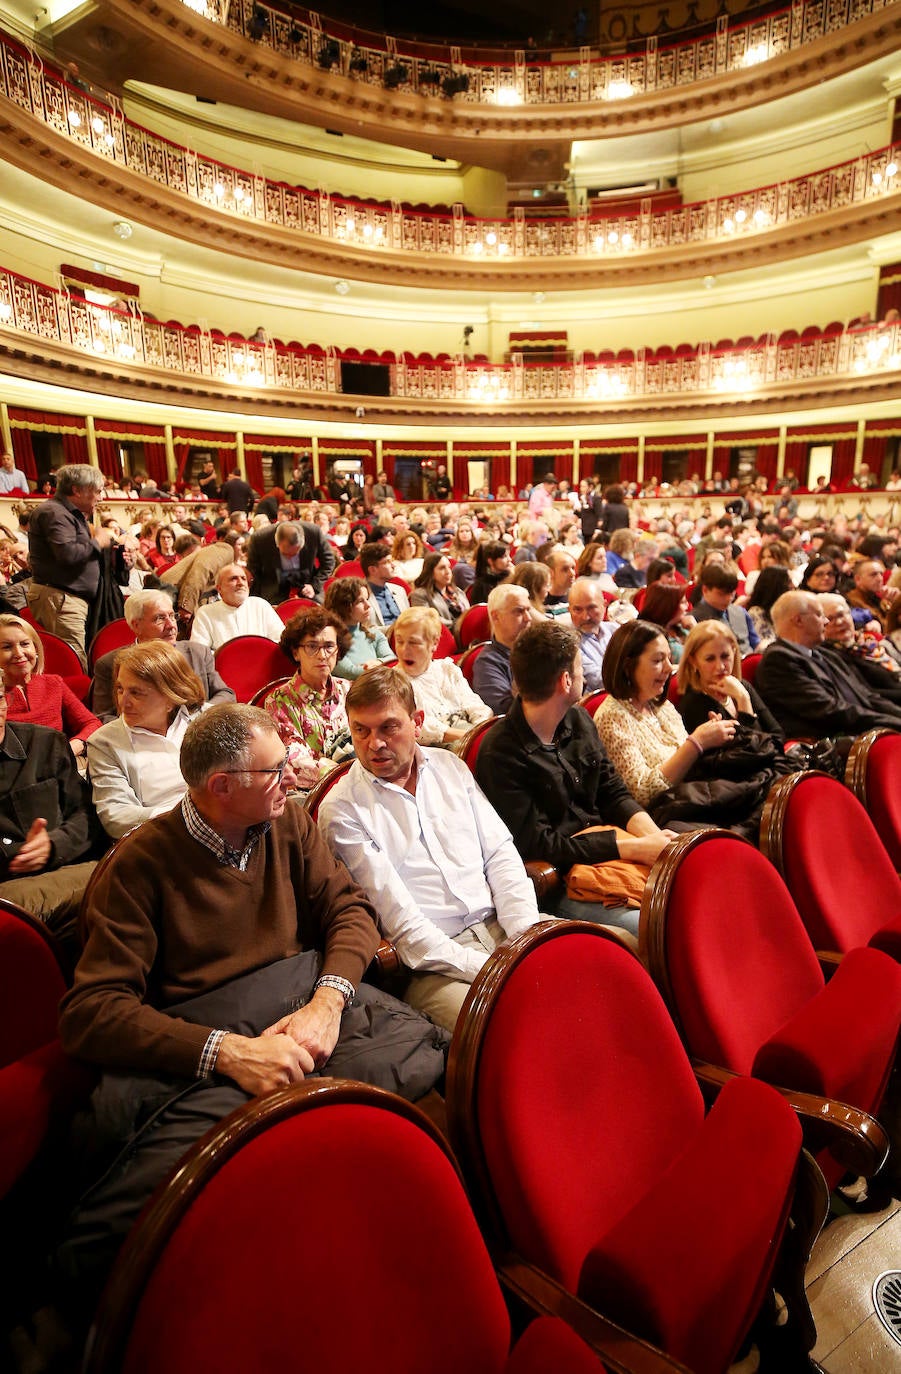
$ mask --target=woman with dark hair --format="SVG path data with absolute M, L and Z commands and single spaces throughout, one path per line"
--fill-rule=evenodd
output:
M 835 592 L 838 576 L 835 564 L 830 557 L 819 555 L 809 560 L 804 570 L 798 589 L 814 593 Z
M 355 577 L 341 577 L 331 582 L 325 591 L 324 607 L 339 617 L 350 634 L 350 645 L 336 664 L 334 671 L 336 676 L 343 679 L 354 680 L 366 670 L 388 660 L 393 660 L 395 656 L 383 632 L 371 623 L 370 593 L 366 581 Z
M 442 553 L 435 552 L 425 555 L 422 571 L 416 580 L 410 598 L 410 605 L 430 607 L 436 611 L 443 622 L 449 626 L 467 609 L 469 604 L 464 594 L 454 587 L 452 580 L 452 569 L 448 557 Z
M 486 540 L 479 544 L 475 562 L 475 576 L 469 592 L 470 605 L 482 604 L 486 602 L 491 591 L 508 577 L 512 566 L 509 553 L 509 546 L 500 540 Z
M 369 533 L 367 525 L 363 522 L 358 522 L 351 525 L 349 535 L 344 548 L 344 556 L 347 560 L 358 558 L 360 550 L 369 540 Z
M 735 722 L 719 719 L 700 724 L 689 736 L 676 708 L 666 699 L 673 668 L 667 639 L 659 626 L 639 619 L 619 628 L 609 641 L 604 660 L 604 683 L 608 693 L 595 715 L 595 725 L 611 761 L 636 800 L 646 807 L 654 798 L 682 781 L 703 753 L 733 739 Z
M 343 621 L 332 611 L 316 608 L 297 614 L 287 624 L 279 642 L 283 652 L 297 664 L 297 671 L 288 682 L 273 689 L 265 698 L 263 706 L 272 718 L 280 737 L 288 750 L 291 766 L 298 778 L 298 790 L 307 791 L 350 750 L 349 730 L 344 703 L 349 683 L 334 676 L 336 661 L 347 652 L 352 636 Z
M 678 664 L 687 638 L 696 621 L 690 610 L 684 587 L 679 585 L 669 585 L 658 580 L 647 590 L 641 612 L 642 619 L 661 628 L 668 642 L 673 663 Z
M 167 571 L 179 561 L 179 556 L 176 552 L 176 535 L 169 525 L 162 525 L 157 529 L 155 537 L 155 548 L 150 548 L 146 556 L 151 568 L 158 576 Z
M 598 581 L 601 589 L 619 595 L 619 590 L 608 570 L 607 551 L 604 544 L 598 539 L 594 539 L 587 543 L 577 558 L 576 577 L 588 577 Z
M 793 583 L 787 566 L 776 563 L 762 568 L 756 579 L 752 593 L 745 606 L 753 627 L 759 639 L 756 651 L 761 652 L 767 645 L 775 640 L 776 634 L 770 614 L 773 604 L 784 593 L 793 590 Z

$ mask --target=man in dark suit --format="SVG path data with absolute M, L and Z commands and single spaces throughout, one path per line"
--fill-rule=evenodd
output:
M 228 478 L 221 488 L 220 499 L 228 504 L 229 512 L 241 511 L 246 512 L 251 509 L 257 496 L 253 489 L 242 477 L 239 468 L 232 468 Z
M 788 738 L 821 738 L 840 734 L 856 735 L 873 728 L 901 729 L 901 707 L 878 697 L 844 660 L 822 648 L 827 617 L 818 598 L 809 592 L 791 591 L 778 598 L 770 611 L 778 638 L 766 648 L 755 677 L 755 686 Z
M 264 528 L 253 535 L 248 548 L 248 568 L 253 578 L 253 594 L 276 604 L 287 599 L 293 587 L 301 596 L 321 601 L 324 583 L 332 574 L 336 565 L 334 552 L 320 527 L 305 521 L 293 521 Z
M 190 641 L 177 641 L 177 616 L 169 596 L 160 590 L 146 589 L 131 594 L 125 602 L 125 617 L 137 643 L 145 643 L 160 640 L 170 643 L 183 655 L 204 686 L 207 701 L 217 704 L 235 701 L 235 694 L 215 669 L 213 653 L 208 646 Z M 119 650 L 115 649 L 98 658 L 94 664 L 93 711 L 101 720 L 108 721 L 117 716 L 113 684 L 115 665 Z

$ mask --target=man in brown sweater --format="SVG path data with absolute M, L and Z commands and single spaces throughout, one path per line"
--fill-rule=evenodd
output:
M 330 852 L 306 812 L 286 797 L 295 782 L 284 747 L 268 714 L 247 705 L 212 706 L 191 725 L 182 744 L 181 765 L 189 793 L 176 809 L 144 824 L 121 841 L 90 893 L 83 912 L 85 946 L 71 988 L 61 1004 L 60 1033 L 66 1051 L 105 1070 L 78 1142 L 88 1146 L 83 1182 L 94 1183 L 100 1147 L 108 1164 L 110 1147 L 122 1147 L 117 1163 L 80 1199 L 57 1257 L 64 1288 L 87 1311 L 120 1243 L 151 1190 L 202 1132 L 250 1096 L 275 1091 L 320 1070 L 379 1084 L 415 1100 L 433 1088 L 443 1072 L 449 1036 L 403 1004 L 367 985 L 356 989 L 378 945 L 373 906 Z

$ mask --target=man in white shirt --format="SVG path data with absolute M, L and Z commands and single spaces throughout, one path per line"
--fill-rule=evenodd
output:
M 285 625 L 267 600 L 251 595 L 246 570 L 240 565 L 231 563 L 220 569 L 216 579 L 216 588 L 220 597 L 219 601 L 199 608 L 194 618 L 191 634 L 191 641 L 210 647 L 214 653 L 229 640 L 242 635 L 257 635 L 279 642 Z
M 15 460 L 12 453 L 5 451 L 0 456 L 0 496 L 16 492 L 21 492 L 27 495 L 30 491 L 28 481 L 24 472 L 15 466 Z
M 345 703 L 357 760 L 321 803 L 318 821 L 332 850 L 374 901 L 382 931 L 396 946 L 400 960 L 412 975 L 403 995 L 410 1004 L 452 1031 L 471 982 L 496 947 L 540 921 L 534 891 L 508 830 L 478 788 L 467 766 L 451 752 L 417 745 L 424 713 L 416 709 L 409 678 L 397 668 L 383 666 L 365 673 L 353 683 Z

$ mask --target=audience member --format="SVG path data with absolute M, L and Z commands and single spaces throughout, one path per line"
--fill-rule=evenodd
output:
M 792 581 L 788 567 L 779 562 L 774 562 L 762 567 L 755 581 L 750 597 L 745 604 L 745 608 L 757 638 L 757 651 L 762 652 L 765 647 L 775 639 L 776 633 L 771 616 L 772 606 L 779 597 L 792 589 Z
M 284 746 L 265 713 L 243 705 L 214 707 L 195 722 L 183 741 L 181 760 L 188 792 L 181 804 L 126 838 L 98 881 L 85 912 L 85 947 L 61 1012 L 60 1033 L 67 1052 L 97 1066 L 105 1073 L 78 1138 L 84 1159 L 102 1179 L 82 1198 L 57 1257 L 57 1275 L 72 1312 L 90 1314 L 117 1249 L 150 1193 L 199 1135 L 250 1097 L 271 1093 L 321 1070 L 380 1084 L 413 1099 L 427 1092 L 443 1072 L 448 1036 L 381 992 L 357 987 L 378 943 L 373 907 L 328 849 L 303 809 L 286 803 L 295 781 Z M 148 1110 L 148 1084 L 154 1087 L 152 1132 L 140 1129 Z M 418 1056 L 409 1050 L 415 1028 L 422 1037 Z M 112 1169 L 109 1162 L 120 1145 L 124 1152 Z
M 405 589 L 394 581 L 394 565 L 388 548 L 382 542 L 364 545 L 360 552 L 360 563 L 371 594 L 371 614 L 375 623 L 386 628 L 392 626 L 403 609 L 407 609 L 410 603 Z
M 241 635 L 256 635 L 279 642 L 284 628 L 284 623 L 269 603 L 261 597 L 251 595 L 247 571 L 236 562 L 221 568 L 215 580 L 220 600 L 200 607 L 195 615 L 191 632 L 191 640 L 216 652 L 222 645 Z
M 655 540 L 645 537 L 635 540 L 633 553 L 628 561 L 623 561 L 613 574 L 614 584 L 621 589 L 637 589 L 646 585 L 647 570 L 650 564 L 659 556 L 659 545 Z
M 216 671 L 212 650 L 205 645 L 194 641 L 177 641 L 177 619 L 170 597 L 163 591 L 146 589 L 132 594 L 125 602 L 125 618 L 138 644 L 160 640 L 171 644 L 185 659 L 202 684 L 206 701 L 212 704 L 234 702 L 235 694 Z M 113 719 L 117 713 L 113 685 L 115 666 L 120 649 L 103 655 L 95 661 L 92 700 L 95 714 L 104 722 Z
M 756 650 L 759 638 L 745 609 L 735 603 L 734 599 L 739 579 L 731 568 L 707 561 L 702 571 L 700 581 L 701 596 L 694 608 L 694 616 L 698 623 L 708 620 L 716 620 L 728 625 L 738 641 L 743 658 Z
M 901 729 L 901 709 L 884 700 L 876 702 L 871 688 L 862 680 L 855 666 L 822 648 L 827 618 L 816 595 L 800 590 L 786 593 L 775 602 L 771 614 L 778 638 L 766 648 L 755 677 L 755 686 L 780 725 L 787 739 L 815 739 L 838 735 L 855 735 L 873 728 Z
M 885 568 L 880 561 L 873 559 L 864 559 L 855 566 L 853 575 L 854 587 L 848 592 L 846 600 L 850 608 L 867 612 L 871 620 L 877 623 L 879 630 L 883 629 L 886 615 L 893 599 L 901 594 L 896 587 L 884 586 Z
M 687 730 L 691 732 L 715 715 L 735 720 L 778 737 L 779 749 L 783 747 L 783 737 L 777 721 L 751 683 L 741 681 L 741 658 L 736 639 L 730 628 L 715 621 L 707 621 L 692 629 L 678 671 L 679 702 L 678 709 Z
M 36 621 L 71 646 L 87 671 L 86 634 L 89 606 L 97 598 L 102 576 L 101 561 L 103 553 L 111 547 L 112 532 L 90 524 L 103 493 L 103 479 L 99 471 L 87 465 L 75 464 L 58 468 L 55 494 L 43 502 L 33 514 L 29 523 L 29 554 L 32 576 L 27 592 L 28 609 Z
M 563 547 L 556 546 L 551 548 L 543 560 L 550 571 L 550 583 L 544 603 L 546 613 L 552 615 L 565 614 L 568 610 L 569 594 L 576 576 L 576 557 Z
M 241 536 L 234 533 L 228 533 L 209 545 L 200 546 L 193 535 L 184 536 L 176 542 L 176 550 L 181 553 L 183 539 L 196 546 L 179 559 L 178 563 L 161 575 L 160 580 L 163 585 L 175 588 L 176 605 L 180 621 L 186 626 L 190 626 L 202 597 L 215 590 L 218 576 L 224 567 L 236 562 L 236 546 Z
M 605 621 L 606 602 L 597 580 L 582 576 L 574 581 L 569 593 L 568 606 L 572 626 L 579 635 L 584 688 L 585 692 L 601 690 L 603 686 L 603 661 L 607 646 L 616 630 L 616 625 Z
M 351 635 L 338 616 L 329 611 L 317 608 L 297 613 L 284 628 L 280 642 L 283 652 L 297 664 L 297 671 L 289 681 L 269 692 L 264 704 L 288 750 L 298 789 L 304 791 L 314 786 L 350 748 L 345 705 L 348 682 L 334 676 L 335 662 L 347 652 Z
M 856 629 L 848 603 L 844 598 L 832 593 L 823 593 L 818 597 L 826 620 L 824 635 L 824 648 L 850 663 L 875 694 L 874 704 L 880 697 L 901 705 L 901 663 L 895 654 L 893 645 L 880 636 Z
M 94 864 L 85 860 L 91 845 L 90 802 L 65 738 L 55 730 L 29 723 L 7 721 L 6 687 L 0 682 L 0 863 L 0 898 L 11 900 L 45 920 L 59 921 L 63 908 L 69 916 L 78 901 Z
M 418 534 L 409 529 L 401 532 L 394 540 L 392 551 L 392 558 L 395 574 L 408 583 L 414 583 L 422 571 L 426 550 Z
M 289 598 L 292 593 L 313 600 L 322 601 L 324 583 L 330 578 L 336 567 L 336 555 L 320 525 L 305 521 L 282 521 L 254 533 L 248 547 L 248 568 L 254 580 L 255 594 L 275 605 Z
M 379 667 L 357 681 L 347 696 L 347 713 L 357 761 L 322 802 L 318 822 L 332 850 L 364 890 L 372 893 L 381 930 L 393 942 L 409 978 L 403 994 L 406 1001 L 452 1031 L 471 982 L 497 945 L 529 928 L 539 919 L 534 892 L 506 827 L 483 796 L 465 764 L 448 751 L 419 747 L 424 712 L 416 706 L 409 678 L 396 668 Z
M 5 450 L 0 456 L 0 496 L 7 496 L 11 494 L 29 496 L 30 490 L 28 480 L 24 472 L 15 466 L 14 454 Z
M 362 579 L 354 577 L 342 577 L 332 581 L 325 593 L 325 608 L 339 618 L 350 635 L 350 644 L 337 663 L 334 670 L 336 677 L 353 680 L 367 670 L 376 667 L 381 662 L 394 659 L 394 653 L 381 629 L 371 624 L 371 599 L 368 587 Z
M 179 750 L 192 717 L 205 706 L 203 685 L 175 646 L 160 640 L 127 647 L 119 652 L 115 670 L 115 689 L 119 718 L 101 727 L 88 742 L 88 770 L 96 811 L 105 832 L 115 840 L 133 827 L 172 808 L 182 797 L 185 789 L 179 765 Z
M 537 561 L 536 562 L 516 565 L 509 577 L 510 584 L 522 587 L 526 590 L 528 597 L 532 622 L 541 623 L 548 618 L 545 608 L 545 603 L 550 587 L 551 575 L 550 570 L 545 562 Z
M 251 509 L 256 498 L 256 494 L 251 486 L 244 480 L 238 467 L 233 467 L 230 471 L 228 478 L 221 486 L 220 495 L 221 501 L 227 504 L 229 513 L 236 512 L 246 513 Z
M 520 542 L 513 559 L 515 566 L 535 561 L 537 557 L 537 549 L 547 542 L 549 533 L 548 526 L 544 521 L 524 518 L 519 521 L 520 537 Z
M 394 629 L 394 645 L 399 667 L 411 681 L 417 708 L 424 712 L 421 730 L 422 743 L 432 745 L 448 745 L 463 737 L 471 727 L 492 714 L 492 709 L 476 695 L 459 668 L 451 658 L 434 659 L 433 655 L 441 634 L 441 619 L 431 607 L 412 606 L 400 614 Z
M 491 538 L 483 539 L 478 548 L 474 568 L 474 578 L 468 594 L 470 605 L 483 604 L 487 602 L 491 591 L 508 578 L 512 566 L 507 545 L 502 540 Z
M 464 594 L 453 585 L 453 572 L 449 558 L 444 553 L 426 553 L 421 572 L 415 583 L 409 599 L 410 607 L 430 607 L 436 612 L 442 622 L 449 626 L 468 609 L 468 602 Z
M 87 739 L 100 728 L 101 722 L 79 699 L 61 676 L 44 672 L 44 647 L 39 635 L 32 625 L 14 615 L 0 614 L 0 669 L 6 693 L 5 710 L 9 722 L 40 725 L 63 733 L 68 740 L 72 754 L 76 757 L 84 755 Z
M 674 836 L 658 827 L 629 793 L 610 762 L 587 713 L 578 705 L 583 685 L 577 633 L 551 621 L 527 628 L 516 641 L 510 654 L 517 693 L 506 716 L 489 730 L 476 759 L 476 778 L 488 798 L 508 826 L 520 855 L 526 860 L 541 860 L 555 865 L 563 878 L 574 865 L 600 866 L 616 858 L 650 866 Z M 637 903 L 626 906 L 614 895 L 605 919 L 637 931 Z M 585 914 L 594 903 L 561 901 L 557 906 L 557 914 Z
M 681 585 L 666 585 L 658 580 L 647 589 L 641 610 L 642 619 L 661 628 L 667 640 L 673 664 L 679 664 L 686 640 L 696 621 L 690 610 L 685 587 Z
M 492 638 L 488 646 L 480 652 L 473 666 L 473 686 L 476 693 L 496 715 L 505 714 L 511 707 L 514 691 L 510 652 L 517 638 L 533 622 L 527 589 L 509 582 L 504 582 L 492 590 L 488 596 L 487 605 Z

